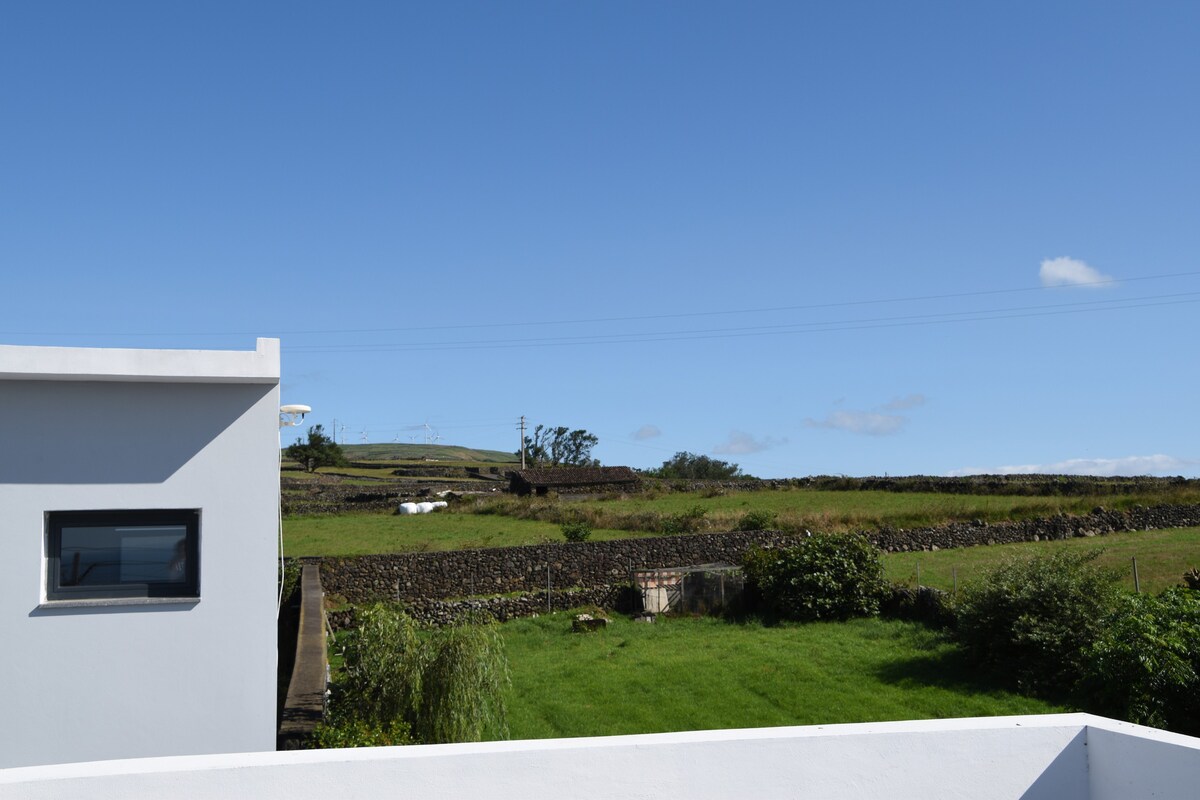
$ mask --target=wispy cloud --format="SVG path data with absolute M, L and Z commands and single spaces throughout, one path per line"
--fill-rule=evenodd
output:
M 656 426 L 649 424 L 642 426 L 636 431 L 631 434 L 633 439 L 640 441 L 656 438 L 662 435 L 661 430 Z
M 1116 281 L 1082 261 L 1068 257 L 1060 257 L 1041 261 L 1040 274 L 1041 284 L 1046 287 L 1067 286 L 1081 286 L 1089 288 L 1107 288 L 1116 285 Z
M 897 433 L 908 423 L 908 417 L 897 412 L 919 407 L 927 402 L 926 396 L 919 393 L 911 393 L 907 395 L 894 397 L 888 402 L 869 410 L 840 409 L 832 411 L 823 419 L 805 418 L 802 423 L 807 427 L 837 430 L 869 436 L 885 436 Z
M 1013 475 L 1018 474 L 1061 474 L 1095 476 L 1179 474 L 1200 463 L 1196 461 L 1160 454 L 1146 456 L 1131 456 L 1119 458 L 1069 459 L 1053 463 L 1014 465 L 991 467 L 974 467 L 951 471 L 948 475 L 955 476 L 986 474 Z
M 924 394 L 914 393 L 901 397 L 897 397 L 882 406 L 882 410 L 895 411 L 905 410 L 921 406 L 927 401 Z
M 731 432 L 727 440 L 713 448 L 714 454 L 725 454 L 742 455 L 760 452 L 785 443 L 787 439 L 778 439 L 768 436 L 762 439 L 757 439 L 749 433 L 735 430 Z
M 862 411 L 840 410 L 829 413 L 822 421 L 806 417 L 804 424 L 809 427 L 832 429 L 873 436 L 881 436 L 893 434 L 901 430 L 907 421 L 906 417 L 896 414 Z

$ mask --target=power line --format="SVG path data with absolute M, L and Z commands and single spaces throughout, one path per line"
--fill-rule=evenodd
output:
M 532 338 L 467 340 L 415 343 L 385 343 L 294 345 L 284 348 L 296 354 L 398 352 L 565 346 L 592 344 L 621 344 L 735 338 L 772 335 L 834 332 L 1051 316 L 1185 304 L 1200 302 L 1200 291 L 1114 300 L 1106 300 L 927 314 L 724 328 Z
M 1057 291 L 1081 287 L 1116 286 L 1120 284 L 1200 275 L 1200 270 L 1123 278 L 1109 278 L 1063 286 L 1035 286 L 950 293 L 749 308 L 670 313 L 553 320 L 532 320 L 403 327 L 274 330 L 272 336 L 335 335 L 357 333 L 393 333 L 427 331 L 546 326 L 644 321 L 770 313 L 953 299 L 1023 293 Z M 102 335 L 135 337 L 152 336 L 201 337 L 264 335 L 262 329 L 250 331 L 158 332 L 86 332 L 0 331 L 0 335 L 25 336 L 58 336 L 62 335 L 93 336 Z

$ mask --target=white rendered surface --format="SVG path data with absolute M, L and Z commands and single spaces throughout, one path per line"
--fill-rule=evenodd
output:
M 223 383 L 228 382 L 277 384 L 280 373 L 279 339 L 259 338 L 254 351 L 80 348 L 0 345 L 0 380 L 18 379 L 133 382 L 138 381 Z
M 136 800 L 166 797 L 213 798 L 244 797 L 313 800 L 392 797 L 536 800 L 681 797 L 696 800 L 735 798 L 887 798 L 893 800 L 928 798 L 1087 800 L 1193 796 L 1200 756 L 1198 741 L 1082 714 L 778 728 L 494 743 L 209 756 L 68 765 L 0 771 L 0 795 L 35 799 L 87 797 L 97 800 Z
M 278 486 L 278 341 L 261 339 L 253 352 L 148 351 L 149 355 L 79 348 L 0 348 L 0 451 L 0 638 L 6 643 L 0 665 L 0 684 L 5 687 L 4 725 L 0 727 L 0 767 L 158 755 L 270 750 L 274 747 L 276 636 L 276 554 Z M 45 603 L 44 516 L 48 511 L 159 508 L 200 508 L 200 602 L 78 608 Z

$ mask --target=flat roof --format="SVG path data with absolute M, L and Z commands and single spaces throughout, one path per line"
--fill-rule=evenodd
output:
M 33 380 L 204 383 L 278 383 L 280 375 L 280 344 L 277 338 L 258 338 L 254 351 L 219 350 L 136 349 L 0 345 L 0 380 Z

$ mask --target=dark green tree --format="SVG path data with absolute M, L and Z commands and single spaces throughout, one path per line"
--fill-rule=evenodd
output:
M 551 427 L 536 425 L 531 436 L 525 436 L 525 453 L 527 463 L 532 466 L 597 466 L 599 462 L 591 457 L 591 451 L 598 443 L 598 437 L 583 429 L 572 430 L 565 426 Z
M 719 480 L 746 477 L 737 464 L 715 459 L 685 451 L 677 452 L 671 459 L 664 461 L 660 468 L 649 470 L 647 473 L 655 477 L 677 479 Z
M 340 446 L 324 433 L 323 428 L 320 424 L 309 427 L 307 443 L 297 442 L 287 448 L 284 452 L 287 458 L 297 462 L 308 472 L 314 472 L 318 467 L 327 466 L 343 466 L 348 462 Z

